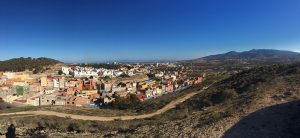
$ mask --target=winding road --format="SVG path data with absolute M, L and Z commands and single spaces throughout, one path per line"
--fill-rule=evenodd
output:
M 147 114 L 131 116 L 124 116 L 108 117 L 94 116 L 78 115 L 63 113 L 51 111 L 29 111 L 10 113 L 0 114 L 0 116 L 5 116 L 24 115 L 39 115 L 54 116 L 58 117 L 74 119 L 79 120 L 99 121 L 105 121 L 124 120 L 130 120 L 141 119 L 150 118 L 164 113 L 171 109 L 175 108 L 176 106 L 177 105 L 189 99 L 195 95 L 209 88 L 209 87 L 215 83 L 213 83 L 207 87 L 205 87 L 201 90 L 197 92 L 193 92 L 174 100 L 165 106 L 161 109 L 160 109 L 155 112 Z

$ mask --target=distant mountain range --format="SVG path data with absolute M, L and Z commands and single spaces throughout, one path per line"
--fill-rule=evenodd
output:
M 195 62 L 200 61 L 272 61 L 276 62 L 291 61 L 300 61 L 300 53 L 289 51 L 278 50 L 268 49 L 253 49 L 253 50 L 241 52 L 231 51 L 227 53 L 208 56 L 201 58 L 193 60 L 191 60 Z

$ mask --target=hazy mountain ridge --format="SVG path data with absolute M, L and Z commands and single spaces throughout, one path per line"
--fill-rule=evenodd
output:
M 300 53 L 289 51 L 278 50 L 270 49 L 253 49 L 253 50 L 241 52 L 231 51 L 227 53 L 223 54 L 212 55 L 197 59 L 191 61 L 202 61 L 200 60 L 209 61 L 217 60 L 220 61 L 235 60 L 262 61 L 300 61 Z

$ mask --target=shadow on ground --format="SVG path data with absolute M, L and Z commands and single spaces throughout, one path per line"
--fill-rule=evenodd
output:
M 273 106 L 263 109 L 251 114 L 240 121 L 234 126 L 224 134 L 223 138 L 284 138 L 299 138 L 300 136 L 300 101 L 295 101 L 287 103 Z

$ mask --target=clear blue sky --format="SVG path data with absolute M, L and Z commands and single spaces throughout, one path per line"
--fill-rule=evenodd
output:
M 57 59 L 68 62 L 88 62 L 112 60 L 153 60 L 162 59 L 175 60 L 196 58 L 212 54 L 221 53 L 233 50 L 238 51 L 263 48 L 268 49 L 276 49 L 296 51 L 300 51 L 300 0 L 294 0 L 176 0 L 0 0 L 0 60 L 3 60 L 15 57 L 48 57 Z

